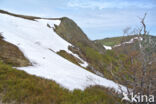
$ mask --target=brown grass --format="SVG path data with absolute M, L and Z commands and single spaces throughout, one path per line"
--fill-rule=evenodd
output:
M 26 59 L 26 58 L 22 52 L 20 51 L 18 47 L 1 39 L 0 40 L 0 61 L 2 61 L 7 64 L 9 64 L 15 66 L 27 66 L 31 65 L 28 59 Z
M 0 99 L 1 100 L 2 100 L 4 104 L 14 104 L 11 102 L 15 102 L 15 104 L 123 104 L 119 101 L 121 101 L 117 94 L 109 89 L 104 88 L 99 86 L 94 86 L 90 87 L 83 91 L 79 90 L 74 90 L 73 92 L 69 91 L 66 89 L 59 86 L 58 84 L 51 80 L 48 80 L 34 76 L 28 74 L 23 71 L 21 71 L 11 68 L 11 67 L 0 62 L 0 94 L 2 95 Z
M 34 16 L 30 16 L 17 14 L 12 13 L 7 11 L 1 10 L 0 9 L 0 13 L 5 14 L 6 14 L 17 17 L 25 19 L 32 20 L 34 21 L 36 19 L 41 19 L 54 20 L 60 20 L 62 18 L 45 18 Z

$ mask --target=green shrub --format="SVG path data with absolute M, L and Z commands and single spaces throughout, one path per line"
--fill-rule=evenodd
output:
M 61 87 L 56 83 L 54 81 L 48 80 L 31 75 L 28 74 L 23 71 L 17 70 L 11 67 L 0 62 L 0 94 L 4 95 L 2 97 L 3 102 L 10 102 L 14 101 L 18 104 L 24 103 L 25 104 L 118 104 L 116 103 L 121 104 L 120 101 L 120 99 L 115 95 L 117 94 L 112 94 L 110 93 L 114 91 L 107 90 L 109 89 L 103 88 L 98 86 L 90 87 L 83 91 L 79 90 L 74 90 L 73 92 L 69 91 L 66 89 Z
M 63 50 L 61 50 L 58 52 L 56 53 L 58 54 L 64 58 L 70 61 L 75 64 L 80 66 L 79 62 L 80 63 L 82 63 L 81 60 L 80 60 L 72 55 L 73 54 L 70 54 Z

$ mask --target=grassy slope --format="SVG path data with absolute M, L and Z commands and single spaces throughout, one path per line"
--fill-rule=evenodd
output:
M 61 24 L 60 22 L 59 26 L 54 25 L 56 26 L 55 27 L 54 31 L 60 36 L 64 39 L 69 42 L 73 45 L 77 47 L 78 47 L 78 44 L 76 43 L 80 43 L 79 42 L 85 46 L 85 47 L 89 47 L 94 49 L 102 53 L 104 52 L 102 51 L 104 51 L 102 46 L 100 45 L 97 46 L 97 45 L 92 42 L 82 30 L 74 21 L 66 17 L 63 17 L 61 20 Z
M 103 54 L 100 53 L 92 48 L 83 46 L 80 42 L 79 44 L 79 47 L 83 53 L 87 60 L 87 62 L 91 64 L 94 68 L 94 70 L 96 70 L 103 74 L 105 78 L 106 78 L 116 81 L 116 77 L 115 79 L 112 75 L 112 73 L 115 75 L 120 75 L 123 69 L 124 70 L 128 70 L 126 69 L 124 68 L 126 67 L 122 67 L 122 63 L 125 62 L 127 62 L 125 65 L 125 66 L 129 66 L 129 64 L 127 61 L 129 61 L 127 56 L 126 55 L 117 53 L 112 50 L 109 50 L 107 51 Z M 122 81 L 123 80 L 120 80 L 121 84 L 123 84 Z M 122 72 L 123 76 L 125 75 Z
M 113 51 L 114 50 L 109 50 L 104 53 L 106 54 L 101 54 L 97 51 L 92 48 L 83 46 L 82 44 L 79 44 L 79 46 L 83 53 L 87 59 L 88 62 L 92 64 L 91 65 L 96 69 L 92 70 L 91 71 L 90 67 L 88 67 L 85 69 L 94 73 L 95 70 L 95 72 L 97 71 L 103 74 L 105 78 L 111 79 L 112 80 L 117 81 L 122 84 L 125 85 L 124 83 L 128 78 L 127 74 L 126 73 L 129 69 L 125 67 L 129 67 L 130 65 L 129 61 L 130 61 L 127 56 L 123 54 L 119 54 Z M 76 57 L 74 57 L 74 56 L 70 54 L 65 51 L 62 50 L 56 53 L 68 60 L 75 64 L 79 65 L 80 66 L 79 62 L 80 63 L 81 63 L 80 60 L 76 59 Z M 124 68 L 123 66 L 124 63 Z M 130 74 L 130 71 L 129 72 Z
M 1 61 L 0 63 L 0 95 L 2 95 L 0 100 L 3 100 L 3 102 L 16 102 L 16 104 L 22 104 L 20 103 L 29 104 L 121 104 L 120 101 L 120 99 L 114 95 L 116 93 L 110 93 L 112 92 L 107 90 L 107 89 L 96 86 L 94 87 L 87 88 L 85 91 L 75 90 L 72 92 L 71 92 L 66 89 L 61 87 L 53 81 L 48 80 L 41 78 L 35 76 L 29 75 L 23 71 L 20 71 L 12 68 L 12 67 L 2 63 Z
M 0 67 L 0 77 L 4 79 L 0 79 L 0 85 L 4 95 L 3 100 L 6 101 L 12 100 L 16 100 L 19 102 L 23 101 L 30 104 L 33 103 L 48 103 L 46 104 L 53 102 L 57 104 L 61 103 L 70 104 L 78 102 L 80 102 L 76 104 L 102 104 L 100 103 L 105 104 L 111 103 L 109 104 L 114 104 L 119 101 L 116 97 L 110 96 L 107 90 L 106 89 L 102 89 L 98 87 L 92 87 L 85 90 L 84 92 L 77 90 L 74 91 L 75 93 L 70 92 L 67 90 L 60 87 L 54 82 L 32 76 L 29 75 L 21 71 L 18 71 L 6 65 L 1 64 Z M 120 65 L 120 61 L 124 61 L 125 57 L 118 55 L 114 54 L 112 51 L 108 51 L 103 54 L 102 54 L 95 49 L 91 47 L 84 45 L 88 43 L 81 44 L 83 43 L 79 42 L 75 42 L 76 46 L 78 46 L 86 57 L 88 62 L 97 70 L 105 75 L 106 78 L 113 79 L 111 74 L 110 71 L 112 70 L 113 73 L 117 73 L 119 76 L 118 72 L 122 70 Z M 60 52 L 61 56 L 62 56 L 74 63 L 78 62 L 69 55 L 63 52 Z M 118 41 L 122 38 L 117 39 L 111 39 L 111 43 L 116 41 L 119 43 Z M 4 71 L 3 67 L 8 67 L 5 71 Z M 5 72 L 5 74 L 1 74 L 1 70 Z M 19 90 L 12 89 L 12 87 L 17 89 Z M 7 81 L 6 79 L 10 80 L 10 82 Z M 70 100 L 74 98 L 74 101 Z M 111 69 L 110 66 L 113 65 Z M 110 99 L 111 100 L 106 100 L 106 99 Z M 10 72 L 12 73 L 7 73 Z
M 20 51 L 18 47 L 10 43 L 5 41 L 4 39 L 3 41 L 3 36 L 0 32 L 0 60 L 3 60 L 4 63 L 13 65 L 14 66 L 27 66 L 31 65 L 28 59 L 26 59 L 26 58 L 22 52 Z
M 95 40 L 94 42 L 99 43 L 103 45 L 112 46 L 119 44 L 124 41 L 128 41 L 135 36 L 128 36 L 126 37 L 119 37 L 107 38 L 99 40 Z
M 62 18 L 61 23 L 59 26 L 55 26 L 55 32 L 67 41 L 74 45 L 74 46 L 79 49 L 76 52 L 70 49 L 73 53 L 79 53 L 78 55 L 83 59 L 88 62 L 90 66 L 87 69 L 90 71 L 95 72 L 93 73 L 99 72 L 105 76 L 103 77 L 116 81 L 116 78 L 113 77 L 113 75 L 120 75 L 122 71 L 123 70 L 127 70 L 124 68 L 122 68 L 122 62 L 123 62 L 128 58 L 123 55 L 121 55 L 112 51 L 105 51 L 101 43 L 96 43 L 96 44 L 90 40 L 88 38 L 85 34 L 75 22 L 70 19 L 66 18 Z M 64 58 L 65 58 L 75 63 L 77 62 L 71 57 L 65 57 L 66 55 L 64 54 Z M 119 38 L 111 39 L 112 42 L 114 42 L 114 40 L 118 41 L 122 38 L 120 36 Z M 121 82 L 122 85 L 122 79 L 118 82 Z M 121 43 L 119 42 L 118 42 L 114 44 Z M 123 75 L 124 77 L 124 73 L 122 73 Z M 106 41 L 109 42 L 110 40 Z M 62 54 L 63 56 L 63 53 L 61 53 Z M 126 65 L 128 64 L 127 62 Z
M 75 64 L 80 66 L 79 62 L 80 63 L 82 63 L 81 60 L 80 60 L 71 54 L 70 54 L 63 50 L 61 50 L 58 52 L 56 53 L 61 56 L 71 62 Z

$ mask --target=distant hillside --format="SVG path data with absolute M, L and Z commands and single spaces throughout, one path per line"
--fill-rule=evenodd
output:
M 128 41 L 134 37 L 136 37 L 134 35 L 132 36 L 125 36 L 117 37 L 107 38 L 96 40 L 93 41 L 96 43 L 98 43 L 102 45 L 111 46 L 117 45 L 123 42 L 124 42 Z

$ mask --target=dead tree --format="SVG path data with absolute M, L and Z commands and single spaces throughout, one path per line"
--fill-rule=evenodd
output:
M 154 75 L 153 71 L 155 70 L 151 68 L 153 67 L 152 66 L 153 62 L 152 64 L 153 60 L 152 62 L 153 58 L 152 60 L 153 57 L 152 56 L 156 51 L 153 50 L 156 48 L 156 44 L 155 43 L 152 39 L 148 32 L 146 27 L 147 27 L 145 23 L 145 18 L 146 20 L 147 13 L 145 13 L 142 19 L 141 17 L 140 19 L 141 26 L 142 27 L 138 28 L 138 32 L 137 34 L 140 39 L 138 39 L 139 50 L 140 56 L 139 54 L 141 65 L 140 72 L 140 76 L 137 78 L 138 82 L 136 83 L 139 83 L 139 88 L 138 92 L 142 94 L 148 95 L 153 94 L 152 87 L 154 86 L 152 82 L 155 79 L 153 79 L 155 75 Z
M 126 83 L 129 83 L 131 87 L 133 93 L 136 94 L 140 93 L 142 95 L 153 95 L 156 91 L 154 83 L 153 85 L 154 77 L 155 75 L 156 77 L 155 71 L 154 73 L 156 67 L 152 68 L 154 67 L 152 66 L 154 61 L 152 60 L 154 60 L 152 55 L 155 54 L 156 54 L 156 42 L 152 40 L 152 37 L 150 36 L 148 30 L 147 32 L 147 27 L 145 23 L 145 18 L 146 20 L 147 13 L 145 13 L 143 17 L 144 18 L 140 18 L 141 27 L 134 29 L 134 35 L 137 35 L 138 39 L 136 43 L 136 49 L 138 46 L 138 52 L 135 53 L 135 52 L 129 54 L 129 59 L 131 66 L 129 67 L 130 71 L 128 72 L 127 73 L 131 79 L 132 80 L 127 80 Z M 130 73 L 131 70 L 133 74 Z M 126 30 L 123 32 L 127 32 Z M 138 103 L 136 104 L 141 104 L 139 103 Z

